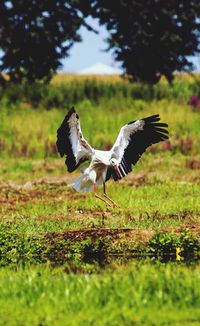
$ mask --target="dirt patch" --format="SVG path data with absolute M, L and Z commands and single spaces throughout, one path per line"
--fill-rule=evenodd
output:
M 178 232 L 180 233 L 187 229 L 191 231 L 191 232 L 195 234 L 199 237 L 200 237 L 200 222 L 197 222 L 189 221 L 185 223 L 178 228 L 177 231 Z
M 83 241 L 89 237 L 95 241 L 96 239 L 108 237 L 112 238 L 113 240 L 122 239 L 126 239 L 126 241 L 133 241 L 143 243 L 147 242 L 150 240 L 157 230 L 155 229 L 149 229 L 127 228 L 112 228 L 114 229 L 108 228 L 82 228 L 84 229 L 68 230 L 63 232 L 57 233 L 56 232 L 47 234 L 46 237 L 50 239 L 50 238 L 54 239 L 76 241 Z M 186 230 L 186 229 L 195 234 L 200 236 L 200 223 L 191 221 L 186 223 L 179 227 L 173 227 L 164 228 L 160 229 L 160 232 L 171 232 L 180 233 Z
M 13 181 L 6 181 L 0 180 L 0 189 L 3 188 L 19 190 L 28 190 L 34 188 L 39 185 L 45 185 L 60 186 L 64 186 L 69 185 L 73 178 L 69 175 L 65 176 L 59 177 L 44 177 L 29 181 L 28 181 L 24 183 L 20 183 Z
M 54 204 L 58 202 L 63 203 L 67 201 L 84 199 L 86 195 L 84 194 L 80 194 L 67 187 L 67 183 L 66 179 L 51 178 L 45 179 L 44 178 L 31 182 L 30 180 L 24 184 L 18 184 L 14 182 L 0 182 L 0 211 L 6 211 L 15 210 L 18 208 L 28 204 L 44 203 L 45 205 Z
M 32 182 L 34 186 L 41 185 L 49 185 L 60 186 L 64 186 L 69 185 L 74 178 L 74 176 L 66 175 L 68 176 L 56 177 L 43 177 L 36 180 L 33 180 Z
M 122 234 L 129 236 L 130 232 L 132 232 L 132 229 L 119 229 L 101 228 L 92 228 L 88 229 L 82 229 L 72 230 L 66 231 L 62 233 L 52 233 L 47 235 L 47 237 L 57 238 L 61 238 L 66 240 L 75 241 L 80 241 L 84 240 L 89 237 L 93 240 L 95 240 L 101 237 L 111 237 L 114 239 L 118 238 Z
M 47 204 L 53 199 L 51 198 L 57 198 L 54 196 L 59 196 L 60 192 L 55 190 L 54 192 L 42 189 L 37 189 L 33 188 L 27 189 L 8 188 L 10 189 L 5 188 L 1 189 L 0 200 L 0 205 L 3 205 L 7 207 L 4 207 L 9 209 L 10 205 L 13 209 L 17 206 L 22 206 L 27 203 L 32 204 L 39 201 L 44 201 L 44 199 Z
M 187 219 L 184 223 L 179 226 L 173 227 L 164 227 L 160 229 L 160 232 L 166 233 L 170 233 L 172 232 L 176 234 L 179 234 L 187 230 L 191 232 L 193 234 L 200 238 L 200 223 L 199 221 L 195 221 L 191 219 Z

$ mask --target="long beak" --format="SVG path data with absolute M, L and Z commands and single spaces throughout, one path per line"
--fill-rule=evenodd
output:
M 114 164 L 114 168 L 117 174 L 120 178 L 124 178 L 123 177 L 119 168 L 119 166 L 117 163 L 115 166 Z

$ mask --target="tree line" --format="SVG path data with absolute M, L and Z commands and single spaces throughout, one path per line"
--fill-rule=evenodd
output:
M 98 19 L 100 24 L 105 26 L 109 33 L 109 37 L 107 41 L 108 46 L 107 51 L 112 50 L 116 61 L 119 61 L 130 81 L 141 81 L 152 84 L 157 83 L 163 74 L 170 83 L 173 79 L 174 71 L 190 71 L 194 68 L 189 57 L 200 52 L 199 42 L 200 24 L 200 0 L 167 0 L 148 0 L 144 1 L 136 0 L 69 0 L 57 0 L 53 1 L 43 0 L 0 0 L 0 47 L 1 51 L 0 64 L 1 73 L 0 80 L 2 84 L 6 83 L 5 71 L 9 76 L 9 80 L 14 83 L 25 80 L 31 83 L 40 80 L 48 83 L 61 64 L 61 60 L 69 56 L 69 52 L 74 43 L 81 42 L 80 27 L 85 26 L 91 33 L 95 32 L 85 19 L 89 16 Z

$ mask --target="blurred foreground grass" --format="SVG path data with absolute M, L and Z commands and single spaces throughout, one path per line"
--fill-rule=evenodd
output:
M 1 325 L 72 325 L 181 325 L 190 326 L 199 325 L 200 319 L 200 295 L 200 276 L 199 265 L 187 267 L 178 264 L 167 264 L 140 262 L 132 263 L 113 272 L 108 270 L 104 274 L 82 275 L 67 275 L 62 268 L 51 269 L 47 266 L 42 268 L 20 268 L 16 271 L 9 269 L 0 270 L 0 303 Z

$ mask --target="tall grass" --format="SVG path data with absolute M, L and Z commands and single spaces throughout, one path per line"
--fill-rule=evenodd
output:
M 6 106 L 17 106 L 22 105 L 26 107 L 30 106 L 35 108 L 42 107 L 47 109 L 56 108 L 68 108 L 88 98 L 93 103 L 98 103 L 104 100 L 108 100 L 114 97 L 118 99 L 125 99 L 130 98 L 135 99 L 141 99 L 145 101 L 151 101 L 155 99 L 159 100 L 164 98 L 170 100 L 175 99 L 186 103 L 192 95 L 200 96 L 200 79 L 199 75 L 195 75 L 192 77 L 183 78 L 181 75 L 177 75 L 172 85 L 169 85 L 164 79 L 154 86 L 141 83 L 131 83 L 119 77 L 99 77 L 85 76 L 87 77 L 64 75 L 57 75 L 50 85 L 45 85 L 41 83 L 37 83 L 30 85 L 25 84 L 9 85 L 5 88 L 0 88 L 0 104 Z
M 198 74 L 195 78 L 178 75 L 172 85 L 167 84 L 163 79 L 159 84 L 152 86 L 137 83 L 131 84 L 117 77 L 99 77 L 85 76 L 87 77 L 64 75 L 60 75 L 55 77 L 50 85 L 38 84 L 29 85 L 23 84 L 10 86 L 5 89 L 0 89 L 0 156 L 36 157 L 45 158 L 49 156 L 57 156 L 56 143 L 56 131 L 70 106 L 76 105 L 81 119 L 82 128 L 85 136 L 94 147 L 106 149 L 111 147 L 122 125 L 134 119 L 157 113 L 169 124 L 170 136 L 174 143 L 164 146 L 166 150 L 182 150 L 181 146 L 188 150 L 186 143 L 190 143 L 189 150 L 198 151 L 200 116 L 198 112 L 193 112 L 187 101 L 191 95 L 198 95 L 200 80 Z
M 162 100 L 156 100 L 152 101 L 147 104 L 145 101 L 128 99 L 120 100 L 114 98 L 110 100 L 104 100 L 99 104 L 93 105 L 89 100 L 85 100 L 77 104 L 76 108 L 81 120 L 81 124 L 84 135 L 91 145 L 100 149 L 109 149 L 114 142 L 121 127 L 128 122 L 154 114 L 160 113 L 162 121 L 169 123 L 170 139 L 171 143 L 165 146 L 159 145 L 162 150 L 177 151 L 193 153 L 199 153 L 199 135 L 200 116 L 198 112 L 192 112 L 190 108 L 187 104 L 181 104 L 176 101 Z M 62 121 L 68 109 L 59 110 L 55 109 L 48 111 L 43 109 L 37 110 L 21 106 L 18 108 L 1 108 L 0 114 L 1 118 L 0 135 L 0 156 L 22 157 L 43 158 L 57 156 L 56 141 L 56 132 Z
M 199 75 L 190 76 L 182 75 L 177 75 L 172 86 L 162 79 L 159 84 L 152 86 L 139 83 L 131 84 L 117 76 L 80 76 L 60 74 L 55 77 L 50 85 L 38 84 L 26 85 L 28 84 L 10 85 L 5 88 L 0 88 L 0 155 L 31 157 L 44 157 L 56 155 L 56 131 L 66 112 L 72 105 L 76 105 L 82 122 L 82 128 L 87 139 L 95 147 L 109 148 L 114 141 L 121 126 L 131 120 L 155 113 L 160 113 L 163 119 L 169 123 L 170 135 L 173 139 L 194 137 L 199 135 L 200 116 L 198 112 L 192 112 L 191 108 L 187 103 L 191 95 L 199 95 L 199 89 L 200 79 Z M 191 142 L 195 146 L 198 141 L 195 137 Z

